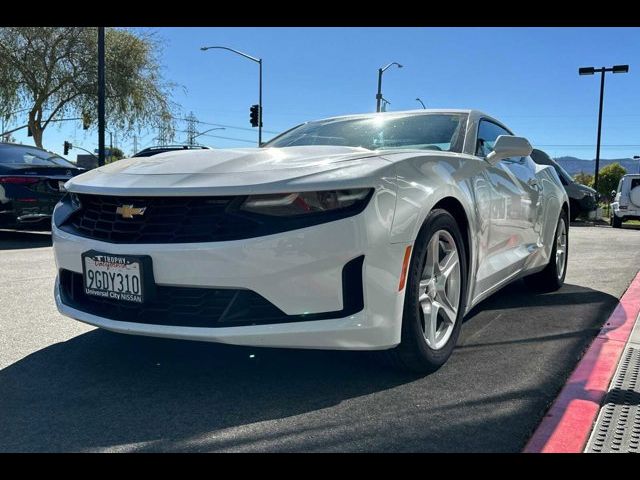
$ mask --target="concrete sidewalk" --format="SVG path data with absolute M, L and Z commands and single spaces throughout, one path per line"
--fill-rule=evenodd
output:
M 638 378 L 640 371 L 640 272 L 631 283 L 614 310 L 578 364 L 525 447 L 524 453 L 638 452 L 640 437 L 640 382 Z
M 586 449 L 586 453 L 640 453 L 640 320 L 640 315 L 636 320 L 634 328 L 620 359 L 616 371 L 593 429 Z

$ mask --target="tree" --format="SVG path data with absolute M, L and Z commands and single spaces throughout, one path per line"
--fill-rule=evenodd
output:
M 627 173 L 625 168 L 616 162 L 606 166 L 600 170 L 598 182 L 598 193 L 605 198 L 608 198 L 611 194 L 611 190 L 617 190 L 620 179 Z
M 1 27 L 0 32 L 0 103 L 4 112 L 28 108 L 28 125 L 31 130 L 36 146 L 43 147 L 43 133 L 53 120 L 63 115 L 78 117 L 88 116 L 94 125 L 97 118 L 98 89 L 97 74 L 97 27 Z M 106 97 L 105 110 L 111 129 L 131 130 L 134 125 L 156 126 L 160 114 L 171 115 L 172 105 L 168 99 L 173 86 L 162 79 L 158 60 L 159 44 L 151 34 L 136 33 L 128 30 L 109 28 L 105 30 Z
M 574 176 L 574 181 L 580 184 L 585 185 L 591 187 L 593 187 L 594 176 L 590 174 L 587 174 L 583 172 L 580 172 Z
M 109 150 L 109 154 L 106 159 L 106 163 L 111 163 L 115 161 L 119 160 L 125 157 L 125 156 L 122 150 L 117 147 L 113 147 L 113 148 Z

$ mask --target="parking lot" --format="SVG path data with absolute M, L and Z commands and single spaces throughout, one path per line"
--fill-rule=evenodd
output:
M 120 335 L 96 329 L 61 316 L 55 309 L 52 294 L 55 271 L 49 234 L 0 231 L 0 397 L 0 451 L 404 451 L 511 452 L 520 451 L 580 357 L 637 272 L 640 259 L 640 232 L 626 225 L 621 231 L 607 227 L 575 226 L 571 229 L 569 270 L 564 288 L 552 294 L 532 294 L 520 280 L 477 306 L 465 322 L 458 348 L 443 369 L 426 377 L 401 373 L 381 366 L 367 353 L 259 349 Z

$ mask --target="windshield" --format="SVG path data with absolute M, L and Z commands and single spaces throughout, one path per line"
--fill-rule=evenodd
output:
M 574 181 L 570 174 L 561 166 L 556 162 L 554 162 L 554 166 L 559 176 L 565 180 L 568 184 L 573 183 Z
M 75 165 L 61 157 L 47 151 L 32 147 L 17 145 L 0 145 L 0 164 L 7 164 L 29 166 L 59 166 L 67 168 L 74 168 Z
M 415 114 L 372 116 L 355 118 L 326 120 L 306 123 L 287 132 L 267 143 L 265 147 L 279 147 L 321 145 L 360 147 L 372 150 L 389 149 L 417 149 L 462 152 L 467 118 L 467 114 L 437 114 Z

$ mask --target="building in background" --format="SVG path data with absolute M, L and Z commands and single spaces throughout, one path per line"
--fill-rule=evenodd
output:
M 98 167 L 98 161 L 96 157 L 92 155 L 86 154 L 78 154 L 76 160 L 77 167 L 81 167 L 87 169 L 92 169 Z

